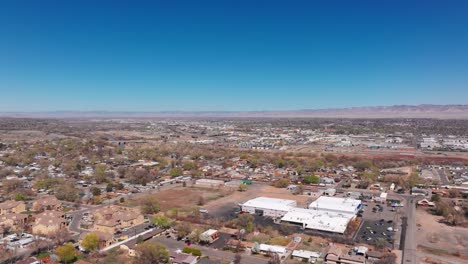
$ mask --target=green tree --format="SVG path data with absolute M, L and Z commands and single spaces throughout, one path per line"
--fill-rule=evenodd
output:
M 106 165 L 104 164 L 98 164 L 95 168 L 95 174 L 94 172 L 95 179 L 98 184 L 101 183 L 105 182 L 107 180 L 106 169 Z
M 370 160 L 363 160 L 356 162 L 354 165 L 355 168 L 360 171 L 363 171 L 372 167 L 373 165 L 372 161 Z
M 305 176 L 304 177 L 304 183 L 309 184 L 318 184 L 320 182 L 320 178 L 318 176 L 312 175 L 307 175 Z
M 67 263 L 71 263 L 76 258 L 77 254 L 75 249 L 72 243 L 67 243 L 66 245 L 60 246 L 56 248 L 55 252 L 59 258 L 61 262 Z
M 150 196 L 152 195 L 146 195 L 141 201 L 141 209 L 144 214 L 154 214 L 159 212 L 160 210 L 160 206 L 159 202 L 156 197 Z
M 172 178 L 176 177 L 181 176 L 183 172 L 181 168 L 177 167 L 178 168 L 173 168 L 169 170 L 169 174 Z
M 431 198 L 431 201 L 434 202 L 440 202 L 441 200 L 441 199 L 440 195 L 436 193 L 437 194 L 433 194 Z
M 99 188 L 95 187 L 91 187 L 91 188 L 90 190 L 93 195 L 93 196 L 97 196 L 101 195 L 101 190 Z
M 286 188 L 289 184 L 289 180 L 285 179 L 281 179 L 279 180 L 278 180 L 274 182 L 273 181 L 273 186 L 277 187 L 278 188 Z
M 191 254 L 195 256 L 201 256 L 202 254 L 202 253 L 199 249 L 187 247 L 184 247 L 182 251 L 182 252 L 187 254 Z
M 280 159 L 279 159 L 275 161 L 277 167 L 279 168 L 283 168 L 285 166 L 286 162 L 284 160 Z
M 189 170 L 193 170 L 197 168 L 196 164 L 193 162 L 185 162 L 183 165 L 183 169 L 189 171 Z
M 249 187 L 245 184 L 241 184 L 238 186 L 238 190 L 241 192 L 243 192 L 247 190 L 248 188 Z
M 249 233 L 253 231 L 254 227 L 254 217 L 250 214 L 244 213 L 246 214 L 240 214 L 236 220 L 236 223 L 239 229 L 245 229 L 245 231 L 249 232 Z
M 23 193 L 19 192 L 17 193 L 15 193 L 13 197 L 14 200 L 18 201 L 22 201 L 26 200 L 26 196 Z
M 106 192 L 112 192 L 114 187 L 115 186 L 111 183 L 108 183 L 106 187 Z
M 139 253 L 137 259 L 136 257 L 135 263 L 140 264 L 144 264 L 165 263 L 170 263 L 169 254 L 169 253 L 166 247 L 162 244 L 157 242 L 157 243 L 148 242 L 148 243 L 139 244 L 136 249 Z
M 121 190 L 124 189 L 124 185 L 123 184 L 119 182 L 119 183 L 116 184 L 115 187 L 117 190 Z
M 407 182 L 408 187 L 413 187 L 420 183 L 421 183 L 421 178 L 419 176 L 418 172 L 413 172 L 408 179 Z
M 162 216 L 154 216 L 152 219 L 152 223 L 156 225 L 165 229 L 169 228 L 172 224 L 172 222 L 168 217 Z
M 93 233 L 90 233 L 86 234 L 82 241 L 81 245 L 87 250 L 89 251 L 93 251 L 98 248 L 99 244 L 99 238 L 97 234 Z

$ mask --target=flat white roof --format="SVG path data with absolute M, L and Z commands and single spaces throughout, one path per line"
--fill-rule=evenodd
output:
M 202 233 L 202 235 L 206 235 L 210 236 L 218 232 L 218 231 L 213 229 L 210 229 L 206 230 L 206 231 Z
M 355 214 L 342 213 L 338 213 L 327 211 L 317 210 L 298 208 L 294 208 L 281 218 L 282 221 L 305 224 L 305 228 L 338 233 L 344 233 L 346 229 L 348 224 L 353 218 Z
M 292 252 L 292 256 L 297 257 L 308 259 L 313 258 L 319 258 L 321 254 L 320 252 L 316 252 L 304 250 L 295 250 Z
M 244 206 L 258 208 L 275 210 L 284 211 L 288 211 L 297 204 L 296 201 L 292 200 L 282 199 L 263 197 L 259 197 L 250 200 L 241 205 Z
M 339 211 L 354 214 L 356 210 L 361 203 L 361 201 L 356 199 L 348 198 L 330 197 L 324 196 L 320 196 L 316 201 L 312 202 L 309 206 L 310 209 L 330 211 Z
M 380 198 L 387 198 L 388 193 L 383 192 L 380 194 Z
M 282 254 L 286 253 L 286 248 L 281 246 L 271 245 L 264 244 L 260 244 L 259 247 L 260 251 L 264 251 L 269 252 Z

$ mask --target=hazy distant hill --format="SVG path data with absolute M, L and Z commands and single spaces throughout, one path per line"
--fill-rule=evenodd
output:
M 300 110 L 286 111 L 210 111 L 192 112 L 176 111 L 154 112 L 118 112 L 96 111 L 68 111 L 46 112 L 26 112 L 22 113 L 16 112 L 6 112 L 0 113 L 0 117 L 62 118 L 115 118 L 119 117 L 126 118 L 176 117 L 196 117 L 201 118 L 205 117 L 232 118 L 236 117 L 253 118 L 272 118 L 276 117 L 291 118 L 427 118 L 450 119 L 468 119 L 468 105 L 418 105 L 414 106 L 406 105 L 397 105 L 395 106 L 355 107 L 351 108 L 333 109 Z

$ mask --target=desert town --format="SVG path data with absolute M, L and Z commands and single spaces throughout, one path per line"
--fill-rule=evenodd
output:
M 296 129 L 286 128 L 250 129 L 250 135 L 232 131 L 247 126 L 248 122 L 217 121 L 207 127 L 205 121 L 174 124 L 170 122 L 115 120 L 98 123 L 94 121 L 64 121 L 87 137 L 79 138 L 65 126 L 59 135 L 56 121 L 34 123 L 29 121 L 36 131 L 12 128 L 3 131 L 0 147 L 1 198 L 0 209 L 1 257 L 5 263 L 53 263 L 74 261 L 78 263 L 125 263 L 157 258 L 160 263 L 397 263 L 463 263 L 468 255 L 466 223 L 468 174 L 467 157 L 457 148 L 449 151 L 435 150 L 429 153 L 426 146 L 419 142 L 413 146 L 405 136 L 335 136 L 330 132 L 315 130 L 302 130 L 302 122 Z M 320 154 L 310 150 L 319 146 L 329 150 Z M 199 129 L 203 135 L 216 134 L 214 142 L 211 136 L 193 137 Z M 261 148 L 253 147 L 251 138 L 260 139 Z M 380 149 L 372 146 L 387 144 L 379 156 Z M 332 131 L 334 125 L 328 125 L 325 130 Z M 224 124 L 215 129 L 214 124 Z M 12 120 L 4 120 L 6 126 Z M 342 154 L 352 152 L 355 156 Z

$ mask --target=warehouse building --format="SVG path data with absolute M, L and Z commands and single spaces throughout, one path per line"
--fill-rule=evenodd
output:
M 355 215 L 361 207 L 361 201 L 356 199 L 321 196 L 316 200 L 309 205 L 309 209 L 331 212 L 342 214 L 348 214 Z
M 297 202 L 293 200 L 280 199 L 264 197 L 256 197 L 258 198 L 252 199 L 241 205 L 242 211 L 247 213 L 268 216 L 276 218 L 277 217 L 282 217 L 287 213 L 293 208 L 297 206 Z
M 349 223 L 355 216 L 354 214 L 345 214 L 327 211 L 319 210 L 315 210 L 299 208 L 293 208 L 286 214 L 281 218 L 281 222 L 286 222 L 292 224 L 300 225 L 304 229 L 311 229 L 323 231 L 327 232 L 338 233 L 343 234 L 345 231 Z

